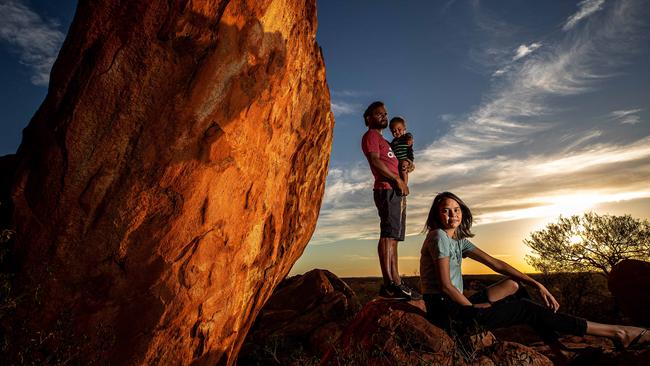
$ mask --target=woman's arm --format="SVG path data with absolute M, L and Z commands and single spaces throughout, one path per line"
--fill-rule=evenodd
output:
M 496 272 L 513 278 L 537 288 L 547 307 L 548 307 L 556 311 L 560 306 L 553 296 L 542 284 L 516 269 L 507 263 L 491 256 L 478 248 L 474 248 L 473 250 L 467 252 L 467 256 L 485 265 Z
M 441 291 L 449 297 L 453 301 L 461 305 L 469 306 L 473 305 L 457 288 L 452 285 L 450 278 L 450 274 L 449 257 L 445 257 L 437 259 L 438 263 L 438 274 L 440 281 Z

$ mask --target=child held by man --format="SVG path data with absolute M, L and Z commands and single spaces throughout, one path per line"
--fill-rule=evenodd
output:
M 399 162 L 399 171 L 400 177 L 404 182 L 408 184 L 408 174 L 412 172 L 415 168 L 414 162 L 413 141 L 413 137 L 411 133 L 407 132 L 405 119 L 402 117 L 393 117 L 389 123 L 389 128 L 394 138 L 390 144 L 392 150 Z

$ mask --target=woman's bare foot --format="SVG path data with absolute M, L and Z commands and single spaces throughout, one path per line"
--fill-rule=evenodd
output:
M 640 328 L 636 327 L 625 326 L 618 332 L 614 341 L 615 345 L 619 350 L 623 350 L 633 348 L 643 348 L 650 345 L 650 333 L 649 329 Z

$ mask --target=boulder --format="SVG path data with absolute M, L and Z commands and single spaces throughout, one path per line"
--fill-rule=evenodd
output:
M 361 307 L 352 289 L 332 273 L 325 270 L 314 269 L 302 275 L 295 276 L 281 282 L 258 316 L 246 339 L 240 358 L 241 364 L 255 364 L 264 361 L 268 349 L 275 349 L 275 357 L 287 364 L 291 362 L 290 358 L 292 351 L 299 348 L 316 357 L 321 357 L 339 337 L 345 324 L 358 312 Z
M 376 299 L 367 303 L 345 330 L 335 348 L 331 349 L 322 360 L 321 365 L 405 365 L 432 364 L 450 364 L 450 360 L 459 364 L 464 364 L 462 357 L 457 353 L 454 341 L 441 329 L 426 321 L 425 314 L 421 309 L 406 302 L 393 300 Z
M 231 1 L 224 0 L 120 1 L 80 1 L 62 50 L 52 70 L 47 97 L 24 132 L 23 140 L 18 150 L 11 192 L 19 269 L 14 282 L 23 302 L 8 328 L 11 332 L 8 359 L 37 364 L 65 361 L 76 364 L 232 364 L 256 315 L 303 251 L 314 230 L 322 197 L 331 146 L 333 122 L 322 54 L 316 42 L 316 0 L 300 2 L 281 0 Z
M 617 304 L 625 315 L 632 319 L 636 325 L 650 326 L 650 293 L 647 289 L 650 289 L 650 262 L 628 259 L 620 262 L 613 267 L 609 275 L 608 284 L 610 292 L 614 295 Z

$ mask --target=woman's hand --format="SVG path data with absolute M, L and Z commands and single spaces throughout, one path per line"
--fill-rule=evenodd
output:
M 477 304 L 473 304 L 471 305 L 475 308 L 487 308 L 491 307 L 491 303 L 475 303 Z
M 554 297 L 541 283 L 537 282 L 537 287 L 543 300 L 544 301 L 546 306 L 551 309 L 555 312 L 559 309 L 560 305 L 559 304 Z

